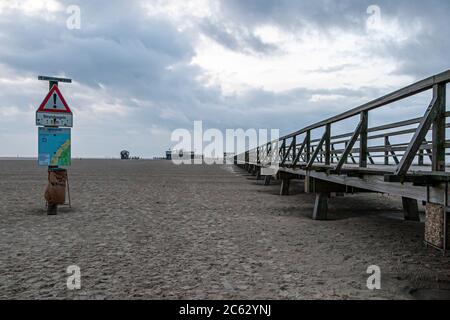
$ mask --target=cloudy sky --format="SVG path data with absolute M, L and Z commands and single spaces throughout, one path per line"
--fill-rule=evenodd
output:
M 450 69 L 450 34 L 448 24 L 450 0 L 413 1 L 261 0 L 126 1 L 0 0 L 0 156 L 37 156 L 37 130 L 34 123 L 35 111 L 48 90 L 48 83 L 36 80 L 39 74 L 71 77 L 74 83 L 59 85 L 74 113 L 73 144 L 72 154 L 76 157 L 117 157 L 120 150 L 127 149 L 134 155 L 149 157 L 161 155 L 171 145 L 170 134 L 176 128 L 193 129 L 193 120 L 203 120 L 205 128 L 280 128 L 282 133 L 287 133 L 375 98 L 425 77 Z M 393 121 L 422 114 L 429 100 L 429 93 L 393 107 L 370 118 L 372 124 L 385 120 L 388 113 Z M 70 5 L 76 5 L 80 10 L 80 28 L 67 28 L 67 22 L 74 23 Z

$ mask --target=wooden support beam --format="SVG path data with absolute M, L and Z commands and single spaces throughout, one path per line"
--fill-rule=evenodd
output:
M 384 138 L 384 145 L 385 149 L 384 154 L 384 163 L 385 165 L 389 165 L 389 153 L 388 148 L 389 142 L 389 138 L 390 137 L 386 136 Z
M 326 136 L 324 144 L 325 150 L 325 165 L 330 165 L 331 161 L 331 148 L 330 144 L 331 134 L 331 125 L 329 122 L 325 127 L 325 136 Z
M 259 167 L 257 167 L 256 174 L 256 180 L 260 180 L 261 178 L 261 168 Z
M 336 161 L 339 162 L 340 160 L 340 159 L 338 155 L 338 154 L 335 149 L 334 144 L 331 144 L 331 148 L 332 154 L 336 157 Z M 334 161 L 333 159 L 334 157 L 331 158 L 331 163 L 335 162 Z
M 313 220 L 326 220 L 327 218 L 328 204 L 329 193 L 317 193 L 316 196 L 315 200 L 315 204 L 313 212 L 313 217 L 312 215 Z
M 295 135 L 292 140 L 293 149 L 292 150 L 292 161 L 296 158 L 297 146 L 297 140 Z
M 293 161 L 292 166 L 293 167 L 295 167 L 298 162 L 301 155 L 302 155 L 303 151 L 309 143 L 308 141 L 309 141 L 308 135 L 307 135 L 304 140 L 296 156 Z
M 435 120 L 438 114 L 440 114 L 441 103 L 439 94 L 443 93 L 439 89 L 440 85 L 434 85 L 433 90 L 433 98 L 422 119 L 400 162 L 395 173 L 396 175 L 403 176 L 407 173 L 419 149 L 429 130 L 431 125 Z
M 310 148 L 311 138 L 311 132 L 308 130 L 306 133 L 305 142 L 306 140 L 306 146 L 305 144 L 306 152 L 306 162 L 309 162 L 310 158 L 311 146 Z
M 283 177 L 281 181 L 280 194 L 281 196 L 285 196 L 289 195 L 290 178 Z
M 406 198 L 407 197 L 402 197 L 402 202 L 404 214 L 404 219 L 410 221 L 416 221 L 420 222 L 420 218 L 418 208 L 418 203 L 416 199 Z
M 359 136 L 362 130 L 363 122 L 363 120 L 361 119 L 352 136 L 350 140 L 347 144 L 346 148 L 343 153 L 341 158 L 337 165 L 336 170 L 337 173 L 339 173 L 342 167 L 346 162 L 348 156 L 351 152 L 351 151 Z
M 311 168 L 318 155 L 321 150 L 321 149 L 327 138 L 328 133 L 326 131 L 319 142 L 310 159 L 307 165 L 307 169 Z
M 375 163 L 373 159 L 370 154 L 370 152 L 367 152 L 367 156 L 371 164 L 374 165 Z
M 367 140 L 368 134 L 367 136 L 368 130 L 368 111 L 362 111 L 360 116 L 360 120 L 362 124 L 361 127 L 360 137 L 359 160 L 359 167 L 367 167 L 367 153 L 368 145 Z
M 295 139 L 293 139 L 287 151 L 283 151 L 283 156 L 282 160 L 280 164 L 280 166 L 284 165 L 286 161 L 289 156 L 289 154 L 294 147 L 295 150 Z M 285 144 L 285 140 L 283 144 L 284 146 Z
M 441 84 L 433 87 L 433 95 L 437 97 L 437 101 L 436 110 L 437 113 L 432 126 L 432 171 L 445 171 L 445 156 L 446 120 L 445 116 L 446 108 L 446 84 Z
M 397 156 L 395 152 L 392 148 L 389 140 L 389 137 L 385 137 L 385 141 L 387 150 L 390 152 L 393 157 L 394 161 L 396 164 L 397 165 L 401 162 L 399 161 Z
M 256 155 L 256 160 L 257 164 L 260 164 L 260 149 L 259 145 L 256 149 L 257 157 Z

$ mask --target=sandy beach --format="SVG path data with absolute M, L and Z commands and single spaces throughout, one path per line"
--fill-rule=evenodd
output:
M 69 172 L 72 208 L 60 207 L 58 216 L 47 216 L 43 196 L 47 176 L 46 167 L 38 167 L 35 161 L 1 160 L 0 168 L 0 298 L 5 299 L 251 299 L 414 299 L 450 297 L 450 258 L 423 245 L 423 223 L 402 221 L 401 199 L 375 194 L 354 195 L 330 199 L 330 221 L 314 221 L 310 218 L 315 195 L 302 193 L 301 183 L 294 184 L 291 196 L 279 197 L 279 184 L 275 181 L 268 187 L 243 170 L 231 165 L 190 165 L 176 166 L 167 161 L 74 160 Z M 367 290 L 367 267 L 377 264 L 381 270 L 381 290 Z M 66 267 L 77 264 L 81 271 L 81 290 L 68 290 Z

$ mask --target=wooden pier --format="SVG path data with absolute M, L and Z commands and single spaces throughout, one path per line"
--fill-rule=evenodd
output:
M 305 184 L 305 192 L 316 194 L 315 208 L 312 217 L 319 220 L 327 218 L 327 209 L 330 193 L 344 193 L 375 192 L 401 196 L 406 220 L 419 220 L 418 201 L 426 203 L 427 210 L 441 211 L 443 215 L 442 238 L 442 245 L 430 243 L 445 251 L 447 247 L 448 222 L 447 213 L 450 175 L 446 162 L 447 150 L 450 146 L 450 141 L 446 139 L 446 130 L 450 125 L 446 120 L 450 115 L 446 110 L 446 86 L 450 79 L 450 70 L 428 78 L 338 115 L 311 125 L 273 141 L 235 156 L 235 164 L 259 176 L 265 176 L 266 185 L 273 175 L 281 180 L 281 195 L 289 195 L 289 180 L 294 179 L 303 179 Z M 427 91 L 430 91 L 431 101 L 428 106 L 424 106 L 423 116 L 398 122 L 390 122 L 372 127 L 368 126 L 371 112 Z M 332 130 L 350 119 L 357 119 L 354 130 L 343 134 L 333 135 Z M 319 133 L 319 138 L 313 138 L 313 134 Z

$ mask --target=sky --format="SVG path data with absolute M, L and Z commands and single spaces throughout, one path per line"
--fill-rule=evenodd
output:
M 48 91 L 48 83 L 37 79 L 38 74 L 73 78 L 72 84 L 60 83 L 60 89 L 74 114 L 74 126 L 72 130 L 72 157 L 118 157 L 122 149 L 130 150 L 131 155 L 145 157 L 162 156 L 167 149 L 176 143 L 170 140 L 172 131 L 181 128 L 192 130 L 194 121 L 203 121 L 203 127 L 220 129 L 279 128 L 281 134 L 286 134 L 369 101 L 421 79 L 450 69 L 450 29 L 448 25 L 450 0 L 351 1 L 347 0 L 224 0 L 126 1 L 0 0 L 0 157 L 37 156 L 37 129 L 35 125 L 35 112 Z M 383 122 L 388 117 L 395 121 L 422 115 L 431 98 L 429 92 L 376 112 L 369 118 L 372 125 Z M 350 124 L 336 125 L 336 131 L 349 131 Z

